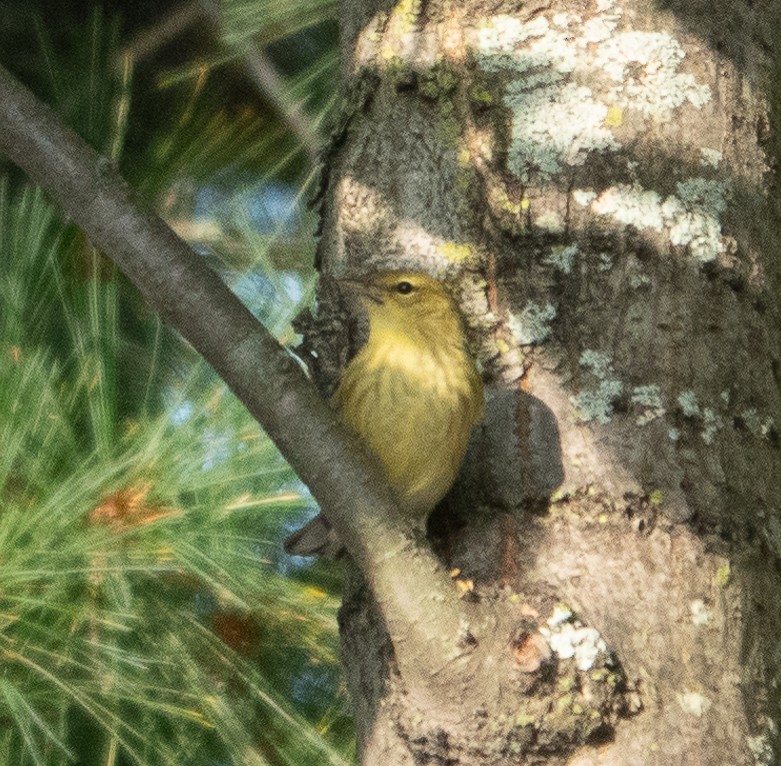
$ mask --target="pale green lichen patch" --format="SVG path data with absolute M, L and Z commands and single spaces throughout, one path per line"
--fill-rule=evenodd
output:
M 602 424 L 607 424 L 613 416 L 615 402 L 620 396 L 623 391 L 623 382 L 615 380 L 607 380 L 601 382 L 597 388 L 580 392 L 576 400 L 578 419 L 583 422 L 588 422 L 594 420 Z
M 721 237 L 721 216 L 726 209 L 727 201 L 727 186 L 722 182 L 699 178 L 693 178 L 676 185 L 677 194 L 669 196 L 662 207 L 665 221 L 669 228 L 670 241 L 674 245 L 687 247 L 689 251 L 698 261 L 709 261 L 715 259 L 724 249 Z
M 597 377 L 603 379 L 609 376 L 613 371 L 612 358 L 601 352 L 588 349 L 582 352 L 579 362 L 581 366 L 588 368 Z
M 723 427 L 723 421 L 719 415 L 709 408 L 705 408 L 702 415 L 703 419 L 703 430 L 701 436 L 702 440 L 708 445 L 712 444 L 718 431 Z
M 552 304 L 548 303 L 543 306 L 530 301 L 520 314 L 509 313 L 508 326 L 516 342 L 520 345 L 534 345 L 542 343 L 549 337 L 551 330 L 551 324 L 557 313 L 556 309 Z
M 701 438 L 708 445 L 712 444 L 718 431 L 723 428 L 724 422 L 720 414 L 709 407 L 700 407 L 696 394 L 693 390 L 685 390 L 677 398 L 677 403 L 683 416 L 692 420 L 701 420 L 702 424 Z
M 769 416 L 762 417 L 755 408 L 748 408 L 740 411 L 740 416 L 746 427 L 754 437 L 768 439 L 774 431 L 775 425 L 773 418 Z
M 613 370 L 611 359 L 603 353 L 591 350 L 586 350 L 581 354 L 580 365 L 590 370 L 591 374 L 599 380 L 598 385 L 594 388 L 581 391 L 572 401 L 575 407 L 577 419 L 584 423 L 594 420 L 602 424 L 607 424 L 613 416 L 615 402 L 621 395 L 624 389 L 624 383 L 617 379 Z
M 624 111 L 630 108 L 658 122 L 671 119 L 673 110 L 686 103 L 699 108 L 711 98 L 710 87 L 698 84 L 693 75 L 680 71 L 686 54 L 678 41 L 667 32 L 617 31 L 623 11 L 618 5 L 601 2 L 585 21 L 578 13 L 558 12 L 549 18 L 542 13 L 525 22 L 504 13 L 492 17 L 480 25 L 469 41 L 481 70 L 506 75 L 503 103 L 511 113 L 511 137 L 507 168 L 526 183 L 533 177 L 548 180 L 565 166 L 581 166 L 592 152 L 613 152 L 621 147 L 612 130 L 624 124 Z
M 645 425 L 658 418 L 662 417 L 666 414 L 666 410 L 663 404 L 661 390 L 659 386 L 655 384 L 633 387 L 631 398 L 632 403 L 643 409 L 641 413 L 636 419 L 636 423 L 641 426 Z
M 565 274 L 571 273 L 575 257 L 579 251 L 577 245 L 557 246 L 553 247 L 550 253 L 543 259 L 543 263 L 559 270 Z
M 696 394 L 693 390 L 687 390 L 678 395 L 677 402 L 681 409 L 682 414 L 686 417 L 693 418 L 699 417 L 701 413 Z

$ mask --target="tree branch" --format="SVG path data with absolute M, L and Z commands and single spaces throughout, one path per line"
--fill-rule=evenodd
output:
M 259 94 L 277 110 L 282 118 L 299 140 L 311 163 L 316 163 L 320 143 L 316 127 L 300 101 L 289 96 L 287 87 L 283 78 L 261 47 L 249 40 L 243 52 L 233 51 L 242 61 L 246 74 Z M 205 21 L 213 28 L 216 37 L 222 46 L 226 46 L 223 35 L 220 5 L 212 0 L 190 0 L 162 17 L 153 25 L 137 34 L 124 49 L 123 55 L 128 55 L 136 62 L 152 56 L 161 48 L 198 22 Z
M 241 56 L 245 71 L 259 93 L 274 106 L 298 138 L 312 163 L 316 162 L 320 143 L 315 125 L 306 113 L 302 104 L 296 99 L 290 97 L 286 84 L 274 65 L 261 48 L 250 40 L 246 43 L 244 52 Z M 213 0 L 199 0 L 200 6 L 215 28 L 216 34 L 224 46 L 223 27 L 219 5 Z
M 163 315 L 215 369 L 261 425 L 311 491 L 365 575 L 377 601 L 394 644 L 400 669 L 434 670 L 451 652 L 471 605 L 458 601 L 449 579 L 431 552 L 411 543 L 378 463 L 367 455 L 317 393 L 296 362 L 255 319 L 210 268 L 157 217 L 141 210 L 131 199 L 130 190 L 112 166 L 61 123 L 55 114 L 0 66 L 0 149 L 59 202 L 62 208 L 138 287 L 148 303 Z
M 199 2 L 193 0 L 175 8 L 160 19 L 153 25 L 136 34 L 124 48 L 123 55 L 130 56 L 136 63 L 152 56 L 191 26 L 202 19 L 203 12 Z

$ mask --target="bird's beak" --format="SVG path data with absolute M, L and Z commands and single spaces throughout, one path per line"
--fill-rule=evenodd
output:
M 381 289 L 375 285 L 369 282 L 357 279 L 342 278 L 338 280 L 339 286 L 345 288 L 359 297 L 364 298 L 378 304 L 383 304 Z

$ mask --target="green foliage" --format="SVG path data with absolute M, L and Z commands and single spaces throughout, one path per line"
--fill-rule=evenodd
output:
M 0 354 L 0 488 L 3 509 L 0 520 L 0 654 L 5 671 L 0 688 L 0 714 L 11 724 L 1 742 L 4 763 L 60 764 L 69 752 L 98 764 L 96 743 L 125 763 L 209 763 L 204 754 L 243 751 L 235 763 L 296 763 L 341 761 L 280 698 L 280 680 L 314 665 L 334 665 L 333 600 L 322 589 L 297 583 L 278 575 L 277 542 L 289 512 L 308 504 L 288 466 L 222 385 L 203 370 L 168 388 L 169 408 L 133 419 L 117 420 L 121 349 L 118 298 L 124 287 L 118 277 L 65 281 L 68 232 L 36 190 L 28 190 L 12 202 L 5 184 L 0 195 L 0 280 L 4 308 Z M 273 760 L 245 756 L 253 744 L 276 753 Z M 79 731 L 91 731 L 88 741 L 80 742 Z M 157 376 L 150 363 L 144 374 Z
M 20 184 L 14 174 L 0 178 L 0 572 L 0 763 L 24 766 L 234 765 L 345 764 L 353 746 L 336 667 L 335 601 L 328 582 L 304 570 L 287 577 L 280 541 L 292 520 L 314 504 L 272 444 L 209 369 L 149 312 L 115 266 L 57 213 L 37 189 Z M 36 54 L 22 45 L 14 67 L 92 145 L 117 162 L 146 200 L 160 202 L 164 214 L 214 262 L 277 336 L 291 339 L 290 320 L 301 301 L 310 300 L 312 243 L 300 214 L 260 232 L 251 221 L 258 193 L 274 179 L 290 180 L 300 175 L 295 141 L 275 122 L 254 111 L 225 107 L 214 66 L 196 81 L 160 76 L 164 90 L 139 88 L 120 50 L 119 26 L 95 10 L 86 28 L 45 24 L 45 17 L 0 3 L 5 29 L 34 34 Z M 289 93 L 300 95 L 334 65 L 334 52 L 311 68 L 304 67 L 289 83 Z M 193 215 L 194 201 L 206 184 L 225 195 L 205 218 Z M 157 108 L 158 122 L 138 125 Z M 210 237 L 191 233 L 208 223 Z
M 223 36 L 230 44 L 235 45 L 252 39 L 261 44 L 287 39 L 302 31 L 329 21 L 335 21 L 338 5 L 336 0 L 227 0 L 223 5 Z

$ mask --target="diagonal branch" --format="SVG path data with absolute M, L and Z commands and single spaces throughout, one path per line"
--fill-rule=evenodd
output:
M 315 125 L 306 113 L 302 103 L 289 96 L 286 84 L 274 65 L 260 46 L 249 40 L 245 45 L 245 50 L 241 56 L 245 71 L 260 94 L 275 107 L 299 140 L 307 153 L 311 162 L 316 162 L 320 142 Z M 223 36 L 221 14 L 219 4 L 213 0 L 199 0 L 200 7 L 215 27 L 215 32 L 220 40 L 224 40 Z
M 451 583 L 431 552 L 411 543 L 378 464 L 365 454 L 306 378 L 299 366 L 197 255 L 157 217 L 143 211 L 131 198 L 131 191 L 108 161 L 98 155 L 11 75 L 0 66 L 0 150 L 57 200 L 62 208 L 138 287 L 146 300 L 204 356 L 254 416 L 312 492 L 369 582 L 394 644 L 400 668 L 437 669 L 445 656 L 450 656 L 470 606 L 456 599 Z
M 135 35 L 125 47 L 122 54 L 131 57 L 136 63 L 152 56 L 202 18 L 202 10 L 198 1 L 190 1 L 174 9 L 165 15 L 150 27 Z
M 297 137 L 312 163 L 316 162 L 320 143 L 315 122 L 307 114 L 303 104 L 290 96 L 283 78 L 262 48 L 250 40 L 245 46 L 243 53 L 237 52 L 247 75 L 260 95 L 275 108 L 291 130 Z M 137 62 L 152 56 L 162 47 L 197 23 L 205 20 L 213 27 L 217 38 L 224 46 L 220 5 L 214 0 L 190 0 L 165 15 L 153 25 L 135 36 L 122 52 Z

